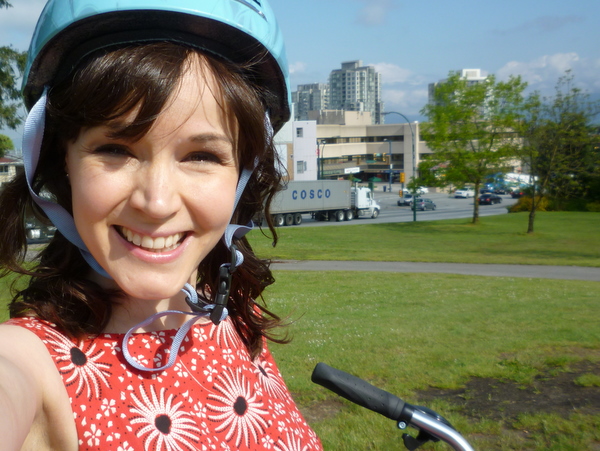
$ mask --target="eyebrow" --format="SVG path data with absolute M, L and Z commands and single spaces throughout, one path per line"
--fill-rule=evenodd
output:
M 204 143 L 214 141 L 221 141 L 227 144 L 233 145 L 233 141 L 230 138 L 223 134 L 213 133 L 204 133 L 195 135 L 190 138 L 190 141 L 198 143 Z

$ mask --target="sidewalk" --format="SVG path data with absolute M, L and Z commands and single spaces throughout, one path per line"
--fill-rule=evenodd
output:
M 600 282 L 600 268 L 594 267 L 562 266 L 527 265 L 485 264 L 439 263 L 405 262 L 375 262 L 353 261 L 303 261 L 288 260 L 284 261 L 272 261 L 271 270 L 344 271 L 364 271 L 387 272 L 420 273 L 442 273 L 498 277 L 515 277 L 595 281 Z

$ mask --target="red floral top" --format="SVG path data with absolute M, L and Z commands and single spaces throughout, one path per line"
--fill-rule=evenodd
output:
M 181 344 L 177 361 L 172 367 L 157 373 L 148 373 L 134 369 L 126 363 L 121 348 L 124 334 L 105 334 L 79 342 L 73 342 L 57 331 L 54 325 L 34 318 L 15 318 L 7 323 L 30 329 L 45 343 L 62 377 L 70 398 L 78 433 L 80 450 L 113 450 L 120 451 L 247 450 L 302 451 L 323 450 L 320 441 L 299 412 L 267 348 L 253 361 L 228 318 L 216 327 L 211 323 L 194 325 Z M 128 343 L 130 354 L 145 367 L 160 367 L 167 359 L 171 342 L 176 330 L 133 334 Z

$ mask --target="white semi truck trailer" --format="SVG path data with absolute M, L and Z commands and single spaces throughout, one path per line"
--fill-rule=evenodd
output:
M 319 180 L 317 181 L 292 181 L 288 183 L 286 188 L 276 195 L 271 205 L 271 215 L 276 226 L 293 225 L 301 224 L 303 214 L 310 214 L 315 220 L 324 221 L 349 221 L 355 218 L 375 218 L 379 215 L 380 207 L 374 199 L 372 191 L 368 188 L 353 186 L 350 181 L 338 180 Z

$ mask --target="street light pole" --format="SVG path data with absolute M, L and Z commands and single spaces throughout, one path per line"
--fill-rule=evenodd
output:
M 317 140 L 317 144 L 319 149 L 319 155 L 320 165 L 318 179 L 320 180 L 324 180 L 324 159 L 323 155 L 325 146 L 326 144 L 326 140 L 324 139 L 319 140 L 321 141 Z M 322 149 L 321 147 L 322 144 Z
M 396 114 L 402 117 L 406 122 L 409 126 L 411 132 L 412 142 L 412 168 L 413 176 L 412 174 L 413 187 L 412 191 L 413 199 L 413 221 L 415 222 L 417 221 L 416 204 L 415 200 L 417 187 L 416 186 L 416 161 L 415 138 L 415 134 L 411 124 L 407 117 L 403 114 L 395 111 L 389 112 L 383 112 L 382 115 Z
M 384 142 L 388 141 L 389 149 L 389 191 L 391 194 L 392 188 L 393 166 L 392 159 L 392 140 L 390 139 L 384 139 Z

